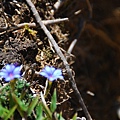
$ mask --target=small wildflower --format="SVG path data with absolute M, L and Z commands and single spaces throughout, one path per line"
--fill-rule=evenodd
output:
M 0 75 L 1 77 L 5 78 L 5 81 L 8 82 L 11 80 L 13 80 L 15 78 L 20 78 L 21 76 L 20 77 L 21 66 L 17 66 L 17 67 L 13 64 L 7 64 L 2 70 L 1 68 Z
M 59 78 L 59 79 L 63 79 L 62 70 L 61 69 L 57 69 L 53 67 L 48 66 L 44 66 L 46 67 L 40 72 L 40 76 L 41 75 L 47 78 L 51 81 L 53 81 Z

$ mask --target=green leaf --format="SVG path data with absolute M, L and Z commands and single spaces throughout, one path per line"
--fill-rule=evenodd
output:
M 53 113 L 57 107 L 56 105 L 57 99 L 56 89 L 54 89 L 54 92 L 51 100 L 50 109 L 52 112 Z
M 72 120 L 76 120 L 77 118 L 77 113 L 73 115 L 75 116 L 72 117 Z
M 62 116 L 62 114 L 57 114 L 57 119 L 60 120 L 65 120 Z
M 35 120 L 43 120 L 43 116 L 41 115 L 43 115 L 42 104 L 41 103 L 36 107 L 36 111 L 37 119 Z
M 17 109 L 21 116 L 22 117 L 24 117 L 28 108 L 20 99 L 21 98 L 19 98 L 14 94 L 12 93 L 13 102 L 15 102 L 17 106 Z
M 27 106 L 19 99 L 21 98 L 19 98 L 14 94 L 12 92 L 12 96 L 15 103 L 19 106 L 22 111 L 26 111 L 27 110 Z
M 46 117 L 41 120 L 52 120 L 47 117 Z
M 35 97 L 37 98 L 34 98 L 30 105 L 28 107 L 27 111 L 28 115 L 30 115 L 38 102 L 39 97 Z
M 5 118 L 4 120 L 8 120 L 14 113 L 15 109 L 16 111 L 17 105 L 15 105 L 9 112 Z
M 40 93 L 42 102 L 43 109 L 45 112 L 48 118 L 52 119 L 52 114 L 50 110 L 47 105 L 43 95 L 41 91 L 41 95 Z
M 4 119 L 7 115 L 9 112 L 9 110 L 5 108 L 1 105 L 0 106 L 0 117 Z

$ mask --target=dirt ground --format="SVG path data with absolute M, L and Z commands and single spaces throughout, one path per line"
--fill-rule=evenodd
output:
M 118 111 L 120 108 L 120 32 L 120 0 L 61 0 L 63 1 L 60 6 L 56 8 L 57 0 L 32 0 L 43 21 L 44 20 L 51 20 L 59 18 L 69 18 L 69 21 L 65 21 L 63 22 L 46 25 L 50 32 L 53 36 L 60 47 L 65 56 L 68 57 L 68 61 L 75 76 L 76 84 L 91 115 L 94 120 L 119 120 L 120 114 L 118 116 Z M 30 9 L 27 4 L 24 0 L 3 0 L 0 6 L 0 65 L 1 69 L 6 63 L 14 63 L 23 64 L 28 71 L 30 69 L 38 71 L 46 65 L 50 65 L 62 68 L 65 72 L 65 68 L 61 60 L 58 56 L 54 51 L 50 44 L 48 39 L 43 31 L 39 26 L 36 21 Z M 58 107 L 58 112 L 62 111 L 64 118 L 68 119 L 72 117 L 76 111 L 79 117 L 85 116 L 83 111 L 77 109 L 77 102 L 75 97 L 72 91 L 66 73 L 65 76 L 66 82 L 57 81 L 52 86 L 57 88 L 58 94 L 58 102 L 61 103 Z M 31 84 L 35 81 L 38 81 L 38 82 L 32 86 L 38 93 L 41 89 L 37 88 L 37 84 L 45 84 L 44 80 L 39 81 L 40 77 L 30 75 L 26 72 L 25 78 L 29 81 L 33 80 Z M 78 40 L 72 51 L 72 54 L 68 54 L 67 50 L 74 40 Z M 36 26 L 27 26 L 18 27 L 23 23 L 36 23 Z

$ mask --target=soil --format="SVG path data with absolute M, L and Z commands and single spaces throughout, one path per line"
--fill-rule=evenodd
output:
M 120 27 L 120 0 L 83 0 L 63 0 L 62 4 L 56 10 L 55 5 L 58 0 L 32 0 L 43 21 L 44 20 L 51 20 L 59 18 L 69 18 L 69 21 L 62 22 L 49 25 L 47 27 L 52 35 L 55 39 L 65 56 L 68 57 L 68 61 L 75 76 L 76 83 L 78 88 L 87 107 L 91 115 L 94 120 L 120 120 L 120 114 L 117 113 L 120 108 L 120 33 L 119 35 Z M 71 88 L 65 68 L 62 61 L 55 51 L 42 29 L 37 23 L 32 12 L 24 0 L 3 0 L 0 6 L 0 69 L 6 64 L 11 63 L 23 64 L 23 71 L 26 71 L 25 77 L 28 82 L 31 82 L 31 86 L 37 94 L 42 88 L 38 88 L 38 84 L 45 85 L 43 77 L 33 75 L 34 71 L 38 71 L 46 65 L 50 65 L 54 66 L 58 68 L 62 68 L 65 79 L 65 81 L 55 81 L 53 84 L 53 88 L 56 87 L 58 95 L 58 112 L 62 111 L 64 118 L 69 120 L 77 111 L 79 117 L 86 117 L 81 107 L 78 111 L 78 103 Z M 73 49 L 72 54 L 68 54 L 67 50 L 74 40 L 78 40 Z M 36 27 L 30 27 L 27 25 L 20 28 L 16 26 L 23 23 L 36 23 Z M 30 69 L 33 73 L 29 74 Z M 53 92 L 51 89 L 51 93 Z

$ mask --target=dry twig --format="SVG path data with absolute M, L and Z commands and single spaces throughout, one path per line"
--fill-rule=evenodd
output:
M 24 26 L 26 25 L 33 28 L 36 27 L 37 27 L 35 23 L 21 23 L 10 27 L 6 26 L 7 27 L 0 27 L 0 32 L 7 31 L 5 30 L 12 31 L 19 29 L 26 27 Z M 42 22 L 46 25 L 54 24 L 67 21 L 70 19 L 66 18 L 62 18 L 62 19 L 48 20 L 42 20 Z
M 67 51 L 67 53 L 71 54 L 72 51 L 77 41 L 77 39 L 74 39 L 70 45 Z
M 67 73 L 69 77 L 69 79 L 72 85 L 72 87 L 75 93 L 76 98 L 78 98 L 79 102 L 81 105 L 86 116 L 88 120 L 92 120 L 92 119 L 85 105 L 80 93 L 77 88 L 75 81 L 72 75 L 72 73 L 70 69 L 70 67 L 65 57 L 61 51 L 58 45 L 51 34 L 50 33 L 42 21 L 34 5 L 31 1 L 32 0 L 26 0 L 27 3 L 31 9 L 31 11 L 32 11 L 35 18 L 37 22 L 43 30 L 52 44 L 55 49 L 57 53 L 61 58 L 64 64 L 67 71 Z

